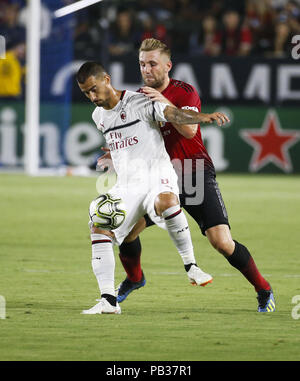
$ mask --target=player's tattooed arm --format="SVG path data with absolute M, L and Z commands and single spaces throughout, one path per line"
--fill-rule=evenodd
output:
M 164 115 L 167 121 L 173 124 L 173 123 L 178 125 L 185 124 L 207 123 L 211 123 L 216 122 L 220 126 L 228 122 L 229 122 L 229 118 L 224 114 L 220 112 L 216 112 L 211 114 L 199 113 L 192 110 L 179 109 L 175 107 L 170 106 L 166 106 L 164 110 Z

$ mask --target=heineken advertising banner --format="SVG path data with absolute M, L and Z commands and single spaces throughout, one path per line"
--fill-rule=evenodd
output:
M 291 106 L 277 107 L 259 105 L 255 106 L 203 106 L 203 111 L 208 112 L 219 110 L 227 113 L 231 121 L 228 125 L 221 127 L 214 125 L 201 127 L 203 139 L 205 144 L 218 172 L 286 173 L 300 173 L 300 107 Z M 60 125 L 53 117 L 63 111 L 63 107 L 52 103 L 42 105 L 40 132 L 41 140 L 40 165 L 44 167 L 58 167 L 63 164 L 74 166 L 94 166 L 98 156 L 102 155 L 99 147 L 104 144 L 104 139 L 95 126 L 91 118 L 94 106 L 87 101 L 83 103 L 73 103 L 72 110 L 71 124 L 66 132 L 62 142 Z M 24 104 L 11 102 L 0 103 L 0 167 L 11 167 L 22 166 L 23 158 Z

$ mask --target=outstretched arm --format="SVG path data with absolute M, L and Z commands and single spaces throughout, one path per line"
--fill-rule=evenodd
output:
M 224 114 L 220 112 L 216 112 L 211 114 L 199 113 L 192 110 L 187 110 L 181 109 L 171 106 L 166 106 L 164 110 L 164 115 L 167 121 L 178 125 L 185 124 L 208 123 L 212 123 L 216 121 L 219 126 L 220 126 L 230 121 L 228 117 Z
M 179 133 L 189 139 L 193 138 L 197 132 L 198 127 L 198 123 L 212 123 L 216 121 L 220 127 L 227 122 L 229 122 L 229 118 L 223 113 L 217 112 L 210 114 L 206 114 L 197 112 L 192 110 L 180 109 L 175 106 L 157 90 L 150 87 L 143 87 L 142 90 L 147 97 L 153 101 L 155 101 L 168 104 L 164 111 L 164 115 L 168 122 L 172 123 L 173 126 L 177 129 Z

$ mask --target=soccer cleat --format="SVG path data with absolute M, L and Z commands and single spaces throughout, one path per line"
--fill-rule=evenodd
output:
M 187 273 L 187 275 L 191 284 L 194 285 L 204 286 L 212 282 L 213 278 L 211 275 L 204 272 L 197 266 L 196 265 L 192 265 Z
M 121 309 L 117 302 L 116 306 L 111 305 L 105 298 L 101 298 L 99 302 L 96 305 L 91 308 L 87 310 L 84 310 L 80 313 L 85 314 L 121 314 Z
M 272 289 L 268 290 L 262 290 L 258 291 L 257 295 L 258 305 L 258 312 L 274 312 L 275 310 L 275 301 Z
M 145 286 L 146 282 L 146 280 L 143 273 L 142 272 L 142 277 L 140 281 L 138 282 L 133 282 L 128 279 L 128 277 L 121 283 L 118 289 L 117 302 L 121 303 L 122 302 L 124 301 L 131 292 L 144 286 Z

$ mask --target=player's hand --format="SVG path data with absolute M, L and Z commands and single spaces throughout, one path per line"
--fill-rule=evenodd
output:
M 106 147 L 101 147 L 101 150 L 105 152 L 97 161 L 97 170 L 102 171 L 106 170 L 107 169 L 109 170 L 113 168 L 112 160 L 111 158 L 110 149 Z
M 203 121 L 201 122 L 206 123 L 210 123 L 217 122 L 218 125 L 221 126 L 231 121 L 230 120 L 224 113 L 218 112 L 214 112 L 216 113 L 208 114 L 204 114 Z
M 146 86 L 141 88 L 142 92 L 143 93 L 149 98 L 153 101 L 157 101 L 159 102 L 168 104 L 173 106 L 173 104 L 158 91 L 156 89 Z

